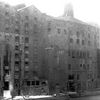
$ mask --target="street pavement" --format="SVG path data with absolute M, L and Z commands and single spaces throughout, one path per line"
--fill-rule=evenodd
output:
M 77 98 L 70 98 L 70 100 L 100 100 L 100 95 L 96 95 L 98 96 L 89 96 Z

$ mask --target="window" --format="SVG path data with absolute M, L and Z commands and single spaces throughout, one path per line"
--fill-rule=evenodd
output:
M 25 23 L 24 26 L 26 28 L 28 28 L 29 24 L 27 23 Z
M 9 30 L 9 26 L 7 25 L 6 24 L 5 30 L 8 31 Z
M 37 17 L 34 17 L 34 20 L 37 21 Z
M 89 64 L 87 64 L 87 70 L 89 70 Z
M 19 65 L 19 61 L 15 61 L 15 65 Z
M 25 30 L 25 34 L 28 34 L 30 32 L 27 30 Z
M 9 82 L 4 82 L 4 88 L 2 89 L 6 90 L 9 90 Z
M 69 29 L 69 34 L 72 35 L 72 30 Z
M 67 34 L 66 30 L 64 28 L 64 34 Z
M 83 57 L 86 58 L 86 52 L 83 52 Z
M 29 72 L 29 66 L 25 66 L 24 71 L 25 74 L 23 74 L 27 77 L 25 78 L 28 78 Z
M 86 65 L 84 63 L 83 65 L 84 71 L 86 69 Z
M 76 43 L 79 44 L 80 42 L 79 38 L 78 40 L 77 38 Z
M 29 49 L 28 45 L 27 47 L 26 45 L 24 48 L 25 51 L 28 51 Z
M 19 24 L 19 22 L 17 18 L 16 17 L 15 21 L 18 26 Z
M 20 39 L 19 36 L 15 36 L 15 41 L 18 42 L 19 42 Z
M 52 31 L 51 30 L 50 26 L 49 28 L 48 26 L 48 32 Z
M 34 33 L 37 33 L 38 27 L 36 26 L 38 25 L 34 23 Z
M 74 79 L 74 75 L 69 75 L 68 78 L 69 80 L 73 80 Z
M 48 32 L 52 31 L 51 30 L 51 22 L 49 20 L 48 24 L 47 28 L 48 26 Z
M 35 81 L 32 81 L 32 85 L 35 85 Z
M 73 39 L 71 37 L 70 39 L 70 43 L 73 43 Z
M 83 33 L 85 32 L 82 32 L 82 36 L 83 38 L 85 34 Z
M 30 18 L 26 15 L 25 18 L 27 20 Z
M 8 16 L 9 14 L 9 12 L 7 10 L 5 13 L 5 16 Z
M 29 37 L 25 37 L 25 43 L 29 43 Z
M 82 64 L 80 64 L 80 67 L 82 67 Z
M 82 45 L 86 44 L 85 43 L 84 39 L 83 41 L 82 39 Z
M 29 62 L 27 61 L 25 61 L 25 66 L 28 66 L 29 64 Z
M 28 58 L 30 56 L 27 54 L 25 54 L 25 58 Z
M 30 86 L 30 81 L 27 81 L 27 86 Z
M 36 81 L 36 85 L 39 85 L 39 81 Z
M 80 51 L 80 58 L 82 58 L 82 51 Z
M 77 31 L 76 35 L 77 33 L 77 37 L 81 36 L 79 35 L 81 34 Z
M 44 82 L 41 83 L 44 87 L 46 84 L 45 80 Z
M 15 67 L 15 71 L 19 71 L 19 66 L 17 66 L 15 65 L 14 69 Z
M 17 25 L 15 28 L 15 33 L 19 33 L 19 29 Z
M 68 64 L 68 70 L 71 70 L 71 64 Z
M 17 53 L 15 53 L 15 57 L 18 58 L 19 56 L 19 54 Z
M 87 58 L 91 57 L 90 56 L 89 52 L 87 52 Z
M 80 78 L 79 74 L 77 74 L 77 80 L 81 79 Z
M 27 76 L 29 76 L 29 72 L 28 68 L 24 70 L 24 75 L 25 79 L 26 79 L 30 78 Z
M 59 29 L 57 29 L 58 34 L 62 33 L 61 32 L 61 30 Z
M 89 40 L 88 43 L 89 47 L 91 44 L 91 42 Z
M 16 45 L 15 48 L 15 50 L 19 50 L 19 46 Z
M 88 32 L 88 38 L 90 38 L 90 34 Z
M 71 56 L 71 52 L 72 51 L 68 50 L 68 56 Z
M 75 58 L 75 51 L 73 49 L 72 54 L 72 58 Z
M 79 57 L 79 51 L 77 51 L 77 57 Z
M 14 74 L 14 78 L 17 79 L 19 79 L 19 75 L 17 70 Z

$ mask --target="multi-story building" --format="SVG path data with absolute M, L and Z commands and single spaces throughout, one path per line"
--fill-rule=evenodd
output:
M 69 8 L 65 10 L 65 13 L 63 17 L 55 18 L 48 19 L 47 32 L 46 32 L 48 35 L 48 47 L 52 48 L 49 50 L 51 54 L 50 53 L 50 57 L 48 57 L 48 61 L 50 62 L 48 66 L 49 66 L 50 70 L 49 69 L 50 77 L 49 75 L 50 80 L 49 80 L 51 84 L 50 83 L 51 88 L 49 89 L 53 89 L 54 92 L 55 90 L 56 85 L 59 85 L 60 90 L 64 91 L 63 90 L 67 87 L 68 91 L 82 91 L 94 89 L 97 87 L 97 34 L 99 34 L 99 31 L 98 33 L 97 28 L 91 25 L 78 20 L 74 18 L 72 8 L 68 7 Z
M 0 20 L 0 31 L 2 36 L 3 34 L 3 39 L 1 36 L 1 39 L 5 42 L 0 42 L 3 46 L 2 50 L 0 49 L 3 53 L 0 54 L 1 68 L 0 66 L 1 71 L 0 76 L 1 74 L 1 81 L 2 87 L 6 88 L 7 84 L 9 89 L 9 87 L 12 88 L 12 93 L 14 93 L 14 95 L 27 94 L 34 94 L 34 95 L 43 93 L 48 92 L 46 93 L 50 93 L 70 91 L 75 91 L 77 92 L 89 90 L 98 88 L 98 80 L 97 76 L 100 76 L 97 72 L 99 68 L 99 57 L 98 55 L 99 41 L 98 37 L 100 32 L 98 27 L 97 29 L 97 27 L 81 21 L 75 18 L 74 17 L 73 10 L 71 6 L 66 7 L 65 11 L 62 17 L 57 17 L 57 18 L 49 16 L 40 12 L 38 9 L 33 6 L 26 7 L 25 5 L 22 5 L 14 7 L 8 6 L 10 5 L 1 4 L 0 7 L 1 7 Z M 4 77 L 2 80 L 2 76 Z M 8 76 L 8 78 L 4 79 Z

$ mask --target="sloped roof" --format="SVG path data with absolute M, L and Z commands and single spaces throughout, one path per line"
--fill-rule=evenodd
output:
M 60 16 L 62 17 L 58 17 L 54 19 L 60 20 L 73 22 L 86 25 L 90 25 L 88 23 L 81 21 L 73 17 L 65 16 L 67 17 Z

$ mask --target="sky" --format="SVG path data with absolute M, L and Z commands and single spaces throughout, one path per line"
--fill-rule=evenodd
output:
M 38 8 L 42 13 L 46 13 L 48 15 L 56 17 L 63 15 L 64 9 L 64 8 L 68 3 L 72 3 L 74 11 L 74 17 L 85 22 L 94 23 L 99 24 L 100 26 L 100 10 L 99 12 L 100 6 L 100 0 L 0 0 L 1 1 L 3 1 L 12 5 L 16 5 L 20 3 L 25 3 L 27 5 L 32 5 L 32 4 Z

